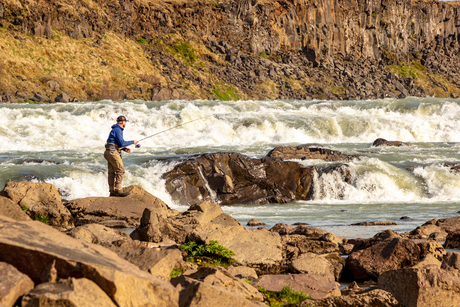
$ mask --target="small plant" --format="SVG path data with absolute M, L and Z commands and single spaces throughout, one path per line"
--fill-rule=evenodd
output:
M 137 42 L 140 44 L 148 44 L 149 42 L 149 40 L 142 37 L 138 38 Z
M 308 299 L 312 300 L 312 297 L 309 295 L 304 294 L 306 293 L 296 291 L 291 288 L 289 284 L 277 292 L 271 291 L 261 287 L 258 287 L 258 291 L 262 293 L 265 298 L 268 302 L 267 304 L 270 306 L 283 306 L 289 304 L 295 304 L 301 301 Z
M 184 270 L 180 269 L 173 269 L 171 273 L 170 274 L 171 279 L 173 277 L 174 277 L 178 276 L 184 273 Z
M 224 91 L 218 88 L 216 88 L 212 90 L 212 95 L 213 93 L 215 97 L 223 101 L 239 100 L 240 98 L 236 92 L 236 90 L 234 87 L 230 86 L 225 90 Z
M 167 49 L 172 53 L 175 54 L 181 58 L 188 66 L 192 65 L 198 58 L 193 47 L 187 42 L 182 41 L 178 40 L 172 47 Z
M 262 52 L 258 55 L 261 57 L 267 57 L 267 54 L 264 52 Z
M 225 266 L 229 264 L 234 261 L 232 258 L 235 254 L 234 252 L 226 248 L 221 245 L 219 245 L 217 241 L 210 241 L 210 244 L 206 245 L 202 244 L 198 244 L 194 241 L 190 241 L 180 246 L 179 249 L 187 252 L 187 261 L 193 262 L 199 265 L 221 265 Z
M 22 205 L 21 207 L 24 213 L 27 213 L 28 209 L 25 205 Z
M 36 220 L 46 224 L 49 224 L 49 220 L 48 217 L 41 215 L 37 216 L 36 215 L 35 220 Z

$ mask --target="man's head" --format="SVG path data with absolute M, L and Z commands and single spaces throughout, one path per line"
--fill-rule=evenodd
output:
M 128 121 L 125 116 L 122 115 L 118 117 L 117 120 L 117 124 L 118 124 L 123 128 L 125 128 L 126 124 L 127 120 Z

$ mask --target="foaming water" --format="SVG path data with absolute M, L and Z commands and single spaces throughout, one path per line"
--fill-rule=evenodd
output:
M 397 221 L 398 225 L 391 228 L 398 231 L 410 230 L 431 218 L 451 217 L 460 209 L 460 177 L 442 163 L 447 162 L 459 163 L 460 135 L 460 101 L 451 99 L 409 98 L 402 100 L 389 99 L 361 101 L 177 101 L 155 102 L 134 101 L 116 102 L 108 101 L 80 103 L 27 105 L 23 104 L 0 105 L 0 115 L 3 119 L 0 125 L 0 187 L 10 180 L 44 181 L 54 184 L 65 200 L 93 196 L 108 196 L 106 161 L 103 157 L 104 144 L 116 117 L 123 114 L 130 120 L 124 132 L 125 139 L 141 139 L 162 131 L 169 130 L 141 142 L 142 147 L 123 157 L 126 170 L 124 185 L 139 184 L 174 208 L 185 211 L 184 206 L 175 202 L 167 192 L 162 174 L 170 170 L 178 163 L 177 158 L 199 153 L 222 151 L 238 152 L 256 158 L 264 157 L 275 146 L 313 143 L 361 157 L 346 163 L 352 173 L 352 179 L 345 182 L 338 173 L 321 173 L 323 168 L 336 164 L 315 160 L 296 161 L 304 165 L 316 165 L 314 197 L 312 201 L 280 205 L 224 207 L 224 210 L 243 222 L 255 217 L 271 226 L 279 222 L 306 222 L 347 237 L 369 236 L 381 229 L 377 227 L 349 227 L 350 223 L 385 219 Z M 410 142 L 412 146 L 375 148 L 370 145 L 377 138 Z M 400 222 L 399 217 L 409 215 L 413 220 Z

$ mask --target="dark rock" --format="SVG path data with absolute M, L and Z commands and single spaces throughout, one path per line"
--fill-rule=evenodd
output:
M 57 96 L 56 95 L 55 102 L 61 102 L 65 103 L 70 102 L 70 97 L 66 93 L 62 93 Z
M 362 293 L 353 293 L 348 295 L 338 296 L 329 297 L 318 300 L 312 302 L 308 300 L 301 302 L 298 306 L 323 307 L 368 307 L 372 306 L 387 307 L 402 307 L 402 306 L 391 293 L 380 289 L 375 289 L 370 291 Z
M 296 228 L 292 226 L 287 224 L 279 223 L 277 224 L 275 224 L 270 230 L 270 231 L 279 233 L 280 235 L 284 235 L 289 233 L 291 231 L 295 229 Z
M 45 102 L 49 101 L 49 98 L 46 96 L 40 93 L 34 93 L 34 96 L 30 99 L 37 102 Z
M 408 221 L 413 220 L 411 218 L 407 216 L 404 216 L 399 219 L 402 220 Z
M 410 146 L 410 144 L 401 142 L 399 141 L 388 141 L 384 139 L 380 138 L 378 139 L 377 139 L 373 142 L 372 146 L 376 147 L 385 146 L 393 146 L 397 147 L 404 146 Z
M 386 226 L 397 225 L 395 222 L 391 221 L 377 221 L 373 222 L 363 222 L 351 224 L 353 226 Z
M 310 159 L 319 159 L 327 161 L 348 161 L 358 157 L 355 156 L 345 155 L 340 152 L 324 148 L 312 147 L 312 145 L 306 144 L 308 145 L 292 146 L 283 146 L 277 147 L 270 151 L 267 155 L 267 157 L 280 158 L 285 160 L 290 159 L 299 159 L 303 160 Z
M 29 97 L 27 94 L 19 91 L 17 92 L 16 92 L 15 96 L 21 99 L 28 99 Z
M 456 231 L 449 233 L 446 238 L 444 245 L 444 248 L 451 249 L 459 249 L 460 247 L 460 230 L 456 230 Z
M 247 226 L 265 226 L 266 224 L 258 220 L 253 218 L 254 219 L 249 220 L 247 224 Z

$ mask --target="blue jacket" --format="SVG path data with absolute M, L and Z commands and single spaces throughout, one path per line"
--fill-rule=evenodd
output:
M 111 127 L 112 129 L 107 140 L 107 143 L 113 143 L 120 147 L 123 147 L 134 144 L 134 141 L 125 141 L 123 137 L 123 131 L 124 129 L 118 124 L 116 124 Z

